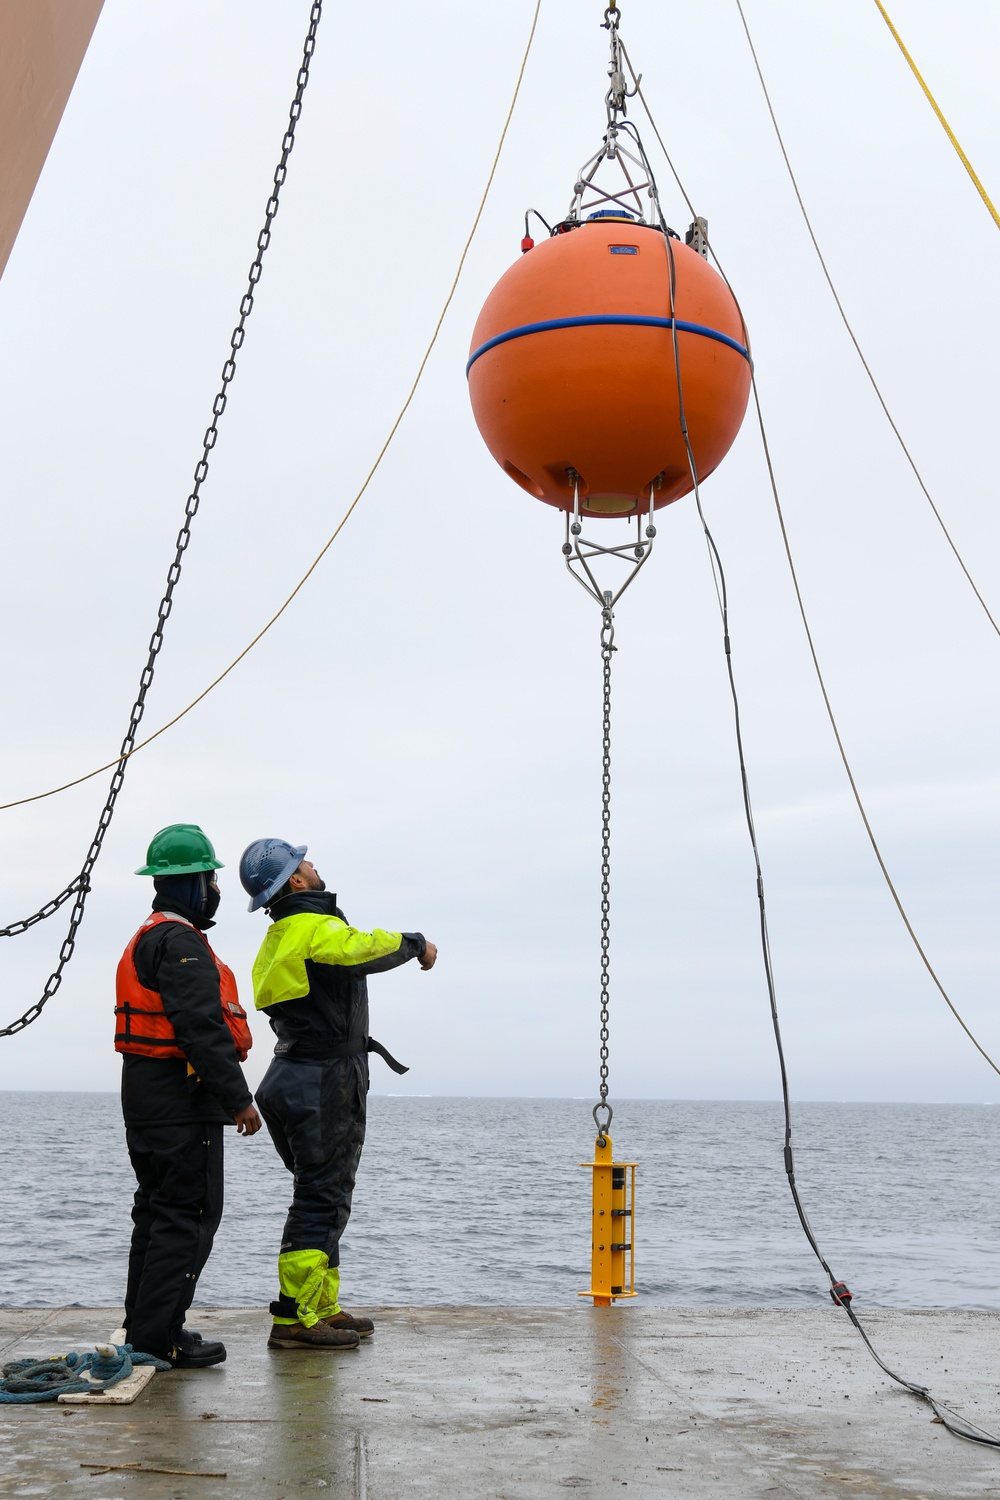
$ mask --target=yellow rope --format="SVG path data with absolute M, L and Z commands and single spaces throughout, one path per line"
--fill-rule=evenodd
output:
M 537 26 L 542 0 L 536 0 L 531 27 L 511 100 L 484 190 L 447 296 L 406 398 L 361 486 L 333 532 L 298 582 L 275 612 L 248 644 L 189 704 L 154 732 L 136 744 L 129 755 L 133 755 L 151 743 L 185 716 L 234 670 L 285 612 L 316 569 L 366 492 L 390 445 L 413 399 L 453 298 L 491 189 L 520 90 Z M 52 796 L 84 782 L 116 766 L 120 757 L 116 758 L 72 780 L 43 792 L 0 804 L 0 811 Z
M 936 101 L 910 53 L 880 0 L 874 1 L 898 46 L 976 188 L 995 223 L 1000 229 L 1000 216 L 983 184 L 974 169 Z

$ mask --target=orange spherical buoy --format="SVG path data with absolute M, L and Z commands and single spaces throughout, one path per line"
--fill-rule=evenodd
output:
M 578 484 L 581 512 L 615 517 L 646 509 L 671 503 L 694 488 L 681 425 L 671 315 L 676 320 L 683 405 L 699 482 L 718 466 L 734 441 L 745 413 L 750 387 L 750 365 L 741 316 L 729 288 L 697 252 L 655 229 L 621 215 L 597 215 L 536 245 L 505 273 L 488 297 L 475 326 L 467 370 L 472 407 L 481 435 L 498 463 L 528 494 L 570 511 Z M 670 290 L 671 253 L 677 277 L 672 310 Z

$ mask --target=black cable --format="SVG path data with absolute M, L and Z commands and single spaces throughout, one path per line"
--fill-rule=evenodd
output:
M 533 215 L 539 220 L 551 237 L 556 232 L 553 228 L 537 209 L 529 208 L 525 213 L 525 237 L 529 237 L 529 218 Z
M 727 670 L 733 703 L 734 723 L 746 820 L 755 866 L 762 952 L 773 1028 L 779 1063 L 785 1126 L 784 1163 L 787 1180 L 797 1215 L 809 1245 L 829 1279 L 831 1298 L 844 1309 L 874 1359 L 886 1375 L 912 1393 L 926 1400 L 944 1425 L 956 1436 L 985 1445 L 1000 1448 L 1000 1440 L 942 1405 L 926 1387 L 910 1381 L 892 1370 L 879 1355 L 851 1305 L 852 1295 L 843 1282 L 837 1280 L 821 1250 L 803 1205 L 795 1179 L 789 1087 L 778 1015 L 770 949 L 763 878 L 753 815 L 742 736 L 739 701 L 735 681 L 728 618 L 728 598 L 724 572 L 718 549 L 704 515 L 697 483 L 695 493 L 698 513 L 709 548 L 720 597 Z
M 935 1398 L 928 1388 L 910 1381 L 893 1371 L 880 1357 L 851 1305 L 852 1296 L 845 1283 L 837 1280 L 821 1250 L 805 1210 L 795 1181 L 790 1098 L 786 1064 L 781 1036 L 770 947 L 763 876 L 753 814 L 742 733 L 740 709 L 733 664 L 729 625 L 728 594 L 722 560 L 702 507 L 698 474 L 688 429 L 684 401 L 675 305 L 676 287 L 676 264 L 673 244 L 660 214 L 668 261 L 669 315 L 671 319 L 680 426 L 688 459 L 697 510 L 707 543 L 722 620 L 725 656 L 733 707 L 735 732 L 746 822 L 754 860 L 763 962 L 780 1073 L 784 1118 L 784 1167 L 794 1206 L 807 1241 L 829 1279 L 832 1300 L 844 1309 L 877 1364 L 890 1379 L 926 1401 L 946 1428 L 959 1438 L 1000 1449 L 1000 1440 L 956 1413 Z
M 880 1357 L 851 1305 L 852 1295 L 843 1282 L 837 1280 L 821 1250 L 803 1205 L 795 1179 L 789 1087 L 777 1007 L 768 931 L 764 885 L 753 815 L 742 736 L 739 701 L 734 674 L 728 616 L 728 598 L 724 571 L 718 549 L 704 515 L 697 483 L 695 493 L 698 513 L 709 549 L 720 598 L 727 670 L 733 705 L 735 731 L 746 820 L 755 866 L 762 952 L 772 1023 L 779 1063 L 785 1126 L 784 1147 L 784 1167 L 795 1209 L 807 1241 L 829 1279 L 831 1298 L 845 1311 L 878 1365 L 892 1380 L 928 1402 L 945 1426 L 957 1436 L 981 1444 L 1000 1448 L 1000 1440 L 956 1414 L 936 1400 L 927 1387 L 912 1382 L 893 1371 Z

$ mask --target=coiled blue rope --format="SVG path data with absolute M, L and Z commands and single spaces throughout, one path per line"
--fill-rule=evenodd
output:
M 28 1358 L 7 1362 L 0 1370 L 0 1403 L 32 1403 L 56 1401 L 60 1395 L 69 1393 L 102 1394 L 129 1376 L 135 1366 L 150 1365 L 161 1371 L 171 1369 L 170 1363 L 150 1355 L 133 1351 L 131 1344 L 102 1346 L 115 1351 L 113 1355 L 99 1349 L 92 1353 L 69 1353 L 44 1359 Z M 93 1378 L 84 1379 L 86 1373 Z

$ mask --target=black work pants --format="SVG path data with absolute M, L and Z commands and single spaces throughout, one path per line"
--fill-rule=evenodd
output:
M 327 1254 L 330 1267 L 339 1266 L 339 1242 L 349 1219 L 357 1170 L 366 1134 L 367 1057 L 358 1056 L 324 1061 L 274 1058 L 257 1092 L 255 1100 L 279 1156 L 294 1178 L 293 1195 L 282 1237 L 280 1252 L 317 1248 Z
M 134 1350 L 168 1358 L 193 1298 L 199 1276 L 209 1256 L 223 1210 L 223 1125 L 195 1123 L 127 1127 L 127 1145 L 137 1184 L 132 1213 L 133 1226 L 125 1301 L 125 1330 Z

